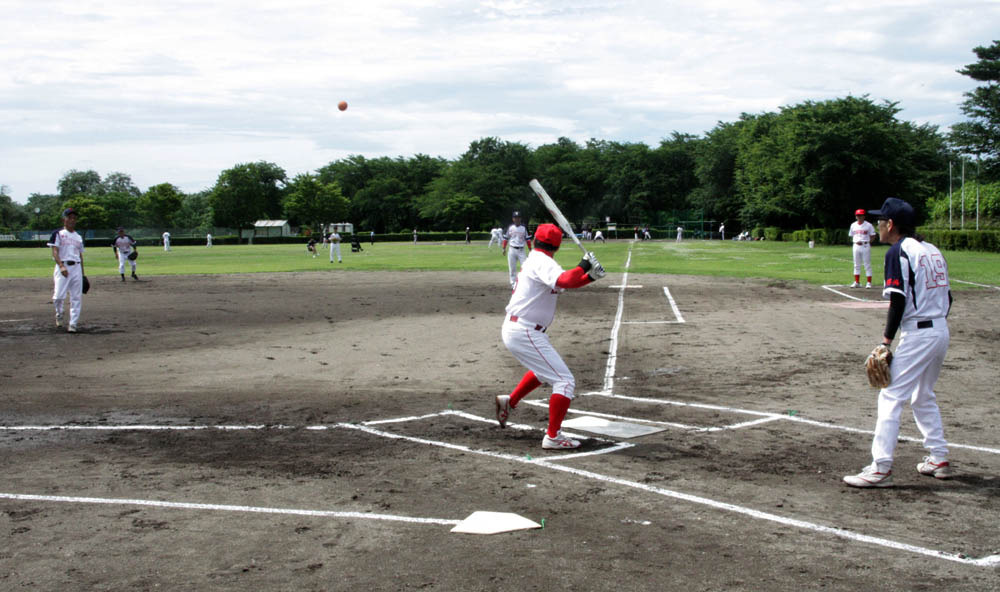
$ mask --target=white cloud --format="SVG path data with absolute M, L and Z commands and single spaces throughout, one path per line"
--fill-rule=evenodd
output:
M 596 1 L 580 0 L 375 0 L 340 3 L 300 0 L 257 2 L 174 0 L 127 2 L 120 0 L 0 0 L 6 27 L 0 42 L 0 179 L 20 202 L 33 192 L 53 192 L 61 172 L 74 168 L 129 172 L 141 187 L 169 180 L 190 192 L 210 186 L 222 169 L 247 160 L 269 159 L 295 175 L 349 154 L 457 156 L 479 137 L 493 135 L 538 146 L 561 136 L 655 143 L 675 130 L 699 135 L 746 112 L 773 111 L 784 105 L 854 94 L 899 102 L 903 118 L 945 127 L 961 119 L 961 94 L 976 85 L 954 71 L 973 60 L 972 47 L 991 43 L 1000 12 L 998 2 L 959 0 L 944 7 L 930 0 L 844 1 L 830 4 L 813 0 Z M 342 114 L 334 106 L 342 98 L 351 104 Z

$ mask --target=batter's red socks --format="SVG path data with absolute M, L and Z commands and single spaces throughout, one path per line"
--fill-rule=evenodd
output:
M 527 371 L 519 383 L 510 396 L 510 400 L 509 404 L 511 408 L 515 408 L 518 402 L 541 384 L 532 371 Z
M 855 283 L 859 283 L 860 277 L 860 275 L 855 273 L 854 278 Z M 869 280 L 870 282 L 870 279 Z
M 867 276 L 867 283 L 870 284 L 871 284 L 872 280 L 872 278 L 871 276 Z
M 571 404 L 571 399 L 561 394 L 553 393 L 550 398 L 549 405 L 549 421 L 547 433 L 550 438 L 556 437 L 560 430 L 562 422 L 566 415 Z

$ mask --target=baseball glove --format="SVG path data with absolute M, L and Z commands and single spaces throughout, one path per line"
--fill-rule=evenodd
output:
M 873 350 L 867 358 L 865 362 L 865 368 L 870 385 L 875 388 L 884 388 L 890 385 L 890 366 L 892 359 L 892 353 L 885 344 L 879 344 Z
M 136 260 L 138 256 L 138 251 L 134 250 L 126 257 L 130 260 L 134 261 Z
M 86 295 L 89 291 L 90 287 L 90 283 L 88 278 L 84 274 L 82 281 L 82 293 Z

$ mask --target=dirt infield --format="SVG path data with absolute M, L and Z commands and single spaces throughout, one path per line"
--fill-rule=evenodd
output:
M 631 440 L 589 437 L 578 456 L 539 448 L 546 415 L 541 388 L 516 410 L 506 431 L 492 422 L 494 395 L 509 392 L 523 372 L 498 338 L 508 293 L 505 274 L 338 272 L 156 278 L 124 283 L 101 278 L 85 298 L 80 335 L 53 327 L 48 280 L 4 280 L 0 336 L 0 495 L 0 589 L 539 590 L 996 590 L 1000 566 L 973 563 L 1000 553 L 995 527 L 1000 520 L 999 294 L 992 290 L 960 291 L 951 316 L 952 342 L 937 392 L 959 476 L 947 482 L 921 476 L 913 468 L 923 455 L 919 443 L 905 438 L 898 447 L 894 490 L 848 490 L 839 480 L 868 462 L 876 393 L 865 385 L 861 364 L 885 323 L 883 307 L 848 307 L 836 293 L 799 283 L 672 276 L 630 276 L 624 289 L 622 274 L 562 297 L 550 336 L 578 378 L 574 409 L 660 426 L 664 431 Z M 477 510 L 512 512 L 545 524 L 545 528 L 487 536 L 450 534 L 451 525 Z M 919 435 L 906 411 L 902 435 Z M 851 291 L 877 300 L 875 291 Z

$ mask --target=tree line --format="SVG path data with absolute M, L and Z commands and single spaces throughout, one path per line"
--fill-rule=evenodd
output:
M 778 112 L 742 115 L 736 122 L 721 122 L 701 137 L 674 132 L 655 145 L 592 139 L 583 144 L 564 138 L 536 148 L 494 137 L 477 139 L 454 161 L 420 154 L 405 158 L 350 156 L 290 179 L 283 167 L 271 162 L 242 163 L 221 172 L 214 186 L 189 195 L 168 182 L 140 191 L 126 173 L 114 172 L 102 178 L 96 171 L 70 171 L 59 180 L 57 195 L 33 194 L 21 207 L 0 190 L 0 227 L 46 229 L 59 226 L 59 212 L 69 205 L 81 212 L 80 227 L 248 228 L 258 219 L 284 218 L 293 224 L 317 229 L 328 223 L 350 221 L 358 228 L 383 233 L 424 230 L 485 229 L 507 222 L 513 209 L 541 219 L 544 213 L 526 183 L 537 176 L 575 224 L 603 225 L 603 221 L 669 227 L 680 220 L 724 221 L 730 229 L 776 226 L 787 229 L 843 226 L 857 207 L 876 208 L 888 196 L 904 197 L 920 211 L 939 210 L 950 183 L 949 163 L 960 157 L 974 155 L 988 194 L 995 195 L 1000 177 L 1000 41 L 973 50 L 980 60 L 958 72 L 988 84 L 967 94 L 961 110 L 970 118 L 945 136 L 934 126 L 901 121 L 897 103 L 852 96 L 782 107 Z M 988 200 L 987 216 L 1000 217 L 1000 204 Z

